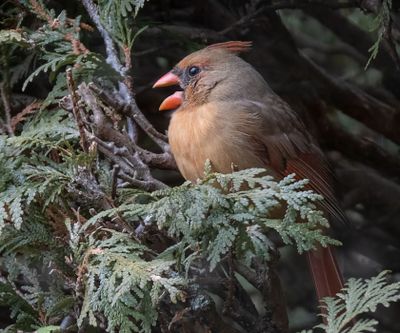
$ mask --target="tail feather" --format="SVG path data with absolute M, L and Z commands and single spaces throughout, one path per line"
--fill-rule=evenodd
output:
M 324 248 L 324 247 L 319 246 L 316 250 L 307 252 L 308 260 L 314 283 L 318 298 L 320 300 L 325 297 L 332 297 L 336 295 L 343 287 L 343 279 L 340 271 L 337 264 L 332 248 L 328 247 Z

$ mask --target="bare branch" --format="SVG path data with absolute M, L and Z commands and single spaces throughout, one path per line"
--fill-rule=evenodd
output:
M 337 35 L 336 36 L 349 45 L 356 48 L 361 55 L 368 55 L 370 47 L 374 42 L 366 32 L 351 22 L 344 16 L 337 12 L 332 11 L 326 8 L 321 7 L 315 8 L 309 7 L 304 11 L 313 17 Z M 371 66 L 381 70 L 385 76 L 393 78 L 400 84 L 400 80 L 398 79 L 399 71 L 397 68 L 397 73 L 393 71 L 392 64 L 393 66 L 392 56 L 390 55 L 391 47 L 385 37 L 383 44 L 383 49 L 371 63 Z M 387 32 L 391 34 L 391 29 Z
M 119 87 L 119 93 L 121 100 L 125 103 L 123 110 L 127 111 L 125 114 L 133 119 L 164 152 L 169 152 L 169 146 L 166 137 L 157 131 L 144 116 L 138 107 L 132 91 L 133 85 L 133 79 L 127 73 L 131 66 L 131 58 L 127 54 L 128 50 L 124 50 L 127 62 L 127 66 L 124 67 L 121 63 L 118 57 L 118 53 L 111 36 L 110 35 L 102 24 L 100 18 L 98 11 L 98 7 L 94 4 L 92 0 L 82 0 L 84 6 L 103 38 L 106 47 L 107 57 L 107 62 L 124 78 L 124 82 L 120 82 Z
M 114 165 L 112 173 L 112 179 L 111 194 L 111 198 L 114 200 L 116 196 L 117 186 L 117 182 L 118 176 L 120 169 L 119 165 Z
M 164 184 L 154 179 L 153 181 L 149 180 L 139 180 L 129 176 L 122 172 L 119 176 L 119 178 L 128 182 L 134 187 L 142 189 L 146 191 L 153 191 L 165 188 L 167 188 L 168 187 Z
M 125 103 L 125 98 L 117 98 L 110 96 L 110 94 L 93 84 L 89 84 L 89 88 L 95 92 L 98 96 L 108 104 L 113 106 L 115 110 L 117 110 L 134 120 L 151 139 L 160 146 L 165 153 L 171 151 L 167 142 L 167 137 L 156 130 L 144 116 L 139 109 L 133 96 L 128 96 L 130 103 Z M 125 90 L 127 87 L 123 84 L 121 84 Z
M 376 169 L 387 176 L 394 177 L 398 177 L 400 168 L 400 158 L 390 154 L 371 140 L 359 138 L 349 133 L 323 116 L 323 120 L 320 123 L 320 128 L 323 128 L 323 143 L 329 149 L 340 151 L 351 159 L 359 161 Z
M 6 84 L 3 82 L 0 86 L 0 88 L 1 96 L 5 114 L 5 126 L 9 135 L 13 136 L 14 135 L 14 131 L 12 126 L 11 109 L 10 105 L 9 94 L 8 95 Z
M 126 71 L 118 58 L 118 54 L 111 36 L 102 24 L 100 18 L 97 5 L 96 6 L 92 0 L 81 0 L 84 6 L 90 17 L 95 24 L 101 35 L 104 41 L 106 47 L 107 59 L 106 57 L 107 62 L 111 65 L 113 69 L 117 71 L 120 75 L 124 77 L 126 73 Z
M 123 133 L 112 127 L 111 120 L 104 113 L 101 105 L 103 105 L 94 93 L 100 90 L 92 84 L 90 88 L 83 82 L 78 88 L 78 94 L 82 100 L 93 113 L 92 120 L 87 122 L 93 125 L 95 134 L 91 133 L 86 130 L 84 135 L 97 144 L 97 148 L 101 152 L 116 165 L 120 168 L 120 172 L 113 172 L 113 187 L 112 196 L 115 195 L 116 185 L 117 187 L 116 177 L 120 178 L 125 181 L 134 186 L 148 191 L 152 191 L 167 187 L 167 186 L 153 177 L 150 171 L 150 166 L 166 169 L 176 169 L 176 164 L 171 154 L 167 152 L 158 154 L 148 151 L 138 146 L 135 142 L 131 141 L 127 132 Z M 67 110 L 73 109 L 72 97 L 70 98 L 65 98 L 60 102 L 60 106 Z M 103 92 L 101 92 L 102 97 L 113 103 L 109 107 L 115 105 L 119 106 L 116 99 L 112 100 Z
M 292 31 L 292 34 L 296 41 L 299 48 L 308 48 L 324 54 L 332 55 L 337 54 L 341 54 L 346 55 L 357 61 L 360 65 L 364 66 L 367 61 L 367 56 L 362 55 L 352 46 L 342 42 L 336 43 L 333 45 L 328 43 L 324 43 L 303 33 L 299 31 Z
M 8 133 L 7 127 L 6 126 L 2 119 L 0 119 L 0 134 L 4 134 Z
M 400 59 L 399 55 L 397 51 L 396 45 L 393 39 L 393 28 L 392 30 L 393 24 L 392 20 L 389 16 L 389 21 L 385 27 L 384 38 L 385 41 L 384 46 L 391 57 L 395 63 L 397 71 L 398 70 L 400 70 Z
M 118 174 L 118 177 L 130 183 L 132 186 L 143 189 L 147 191 L 152 191 L 168 187 L 163 183 L 152 177 L 147 165 L 141 161 L 137 153 L 132 155 L 127 149 L 119 148 L 112 143 L 106 143 L 94 136 L 91 138 L 98 143 L 98 149 L 110 159 L 114 163 L 120 166 L 121 170 Z
M 88 152 L 89 143 L 88 142 L 85 132 L 84 125 L 82 120 L 82 116 L 80 107 L 78 105 L 78 97 L 76 93 L 76 89 L 75 84 L 72 73 L 72 69 L 70 68 L 66 70 L 67 83 L 69 92 L 71 97 L 73 114 L 80 134 L 80 144 L 84 152 Z
M 241 26 L 247 24 L 262 14 L 266 12 L 270 12 L 282 9 L 297 9 L 311 7 L 309 8 L 321 6 L 332 9 L 337 9 L 359 7 L 359 0 L 350 0 L 346 2 L 336 1 L 312 0 L 297 1 L 295 0 L 283 0 L 281 1 L 277 1 L 253 11 L 242 17 L 231 25 L 224 29 L 219 31 L 217 34 L 224 35 Z
M 361 122 L 370 128 L 384 135 L 395 142 L 400 144 L 400 133 L 394 125 L 400 121 L 400 110 L 370 95 L 356 86 L 342 80 L 335 79 L 321 68 L 308 59 L 304 58 L 308 63 L 310 71 L 314 73 L 323 86 L 320 92 L 329 103 L 348 115 Z

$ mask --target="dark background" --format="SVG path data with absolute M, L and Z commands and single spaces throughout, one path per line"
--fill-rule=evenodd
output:
M 139 107 L 161 132 L 168 127 L 168 114 L 159 114 L 156 109 L 169 90 L 156 91 L 151 89 L 151 84 L 184 56 L 204 45 L 229 40 L 253 40 L 253 50 L 244 56 L 264 77 L 270 86 L 302 116 L 309 129 L 316 137 L 329 160 L 337 178 L 337 194 L 351 226 L 334 229 L 334 236 L 343 242 L 343 246 L 337 250 L 345 278 L 372 276 L 385 269 L 391 270 L 393 280 L 400 280 L 400 189 L 399 185 L 400 167 L 399 149 L 400 139 L 400 73 L 396 45 L 400 40 L 400 15 L 397 1 L 393 1 L 389 31 L 380 45 L 378 54 L 365 71 L 370 54 L 368 50 L 378 38 L 379 28 L 371 31 L 381 6 L 380 0 L 338 1 L 277 1 L 149 0 L 139 14 L 135 24 L 149 26 L 138 38 L 133 49 L 133 78 Z M 280 273 L 287 299 L 291 325 L 294 331 L 316 324 L 316 303 L 311 281 L 305 263 L 292 248 L 281 248 Z M 400 332 L 398 317 L 400 306 L 396 305 L 375 314 L 381 322 L 379 332 Z M 66 9 L 70 18 L 82 13 L 84 22 L 91 22 L 77 1 L 46 1 L 47 5 L 57 11 Z M 27 99 L 45 97 L 52 88 L 45 75 L 23 93 Z M 102 39 L 92 33 L 83 39 L 90 50 L 102 52 Z M 177 173 L 157 171 L 157 176 L 170 184 L 179 184 L 182 180 Z M 20 94 L 20 85 L 16 85 L 13 92 Z M 29 18 L 35 28 L 35 18 Z

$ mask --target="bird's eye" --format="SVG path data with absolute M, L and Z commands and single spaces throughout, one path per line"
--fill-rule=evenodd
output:
M 200 68 L 196 66 L 193 66 L 189 68 L 188 71 L 188 72 L 190 76 L 194 76 L 198 74 L 200 72 Z

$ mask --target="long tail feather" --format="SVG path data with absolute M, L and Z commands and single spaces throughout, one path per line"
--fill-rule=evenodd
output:
M 313 277 L 314 283 L 318 298 L 320 300 L 325 297 L 332 297 L 336 295 L 343 287 L 343 279 L 340 271 L 337 264 L 332 248 L 328 247 L 324 248 L 324 247 L 319 246 L 316 250 L 307 252 L 310 269 Z

